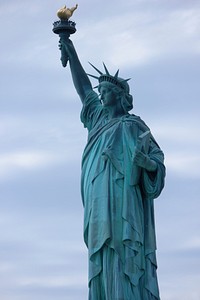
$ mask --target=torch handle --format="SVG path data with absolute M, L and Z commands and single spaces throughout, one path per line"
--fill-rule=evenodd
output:
M 69 59 L 68 55 L 64 47 L 59 40 L 59 48 L 61 51 L 61 58 L 60 59 L 62 63 L 62 66 L 65 67 L 67 66 L 67 63 Z

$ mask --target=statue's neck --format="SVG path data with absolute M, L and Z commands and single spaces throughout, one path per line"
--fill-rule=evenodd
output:
M 111 107 L 106 107 L 106 109 L 108 113 L 108 119 L 119 118 L 127 114 L 122 108 L 118 109 L 120 108 L 116 106 L 117 107 L 113 107 L 113 106 Z
M 108 114 L 108 119 L 111 119 L 123 117 L 125 114 L 126 116 L 126 113 L 120 104 L 115 105 L 107 106 L 104 108 L 107 110 Z

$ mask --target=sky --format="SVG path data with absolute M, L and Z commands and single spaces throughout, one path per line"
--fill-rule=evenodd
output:
M 56 11 L 65 4 L 70 7 L 77 4 L 71 0 L 66 3 L 60 0 L 27 1 L 23 0 L 0 0 L 0 28 L 1 44 L 0 67 L 0 300 L 72 300 L 87 299 L 87 251 L 82 238 L 83 210 L 80 194 L 81 157 L 87 138 L 87 133 L 80 121 L 81 104 L 73 86 L 69 66 L 63 68 L 60 61 L 60 52 L 58 48 L 58 36 L 52 32 L 52 23 L 57 20 Z M 200 207 L 199 195 L 200 177 L 200 142 L 199 138 L 200 126 L 199 114 L 200 104 L 199 98 L 200 90 L 200 2 L 192 0 L 128 0 L 104 1 L 80 0 L 78 9 L 72 18 L 77 24 L 77 32 L 71 36 L 81 61 L 87 73 L 93 73 L 88 61 L 103 70 L 102 61 L 113 75 L 119 67 L 121 78 L 132 78 L 129 82 L 134 101 L 133 113 L 140 116 L 147 124 L 165 154 L 165 161 L 167 169 L 166 184 L 161 196 L 155 200 L 157 243 L 158 275 L 161 300 L 200 300 L 200 219 L 199 215 Z M 91 84 L 96 85 L 95 79 Z

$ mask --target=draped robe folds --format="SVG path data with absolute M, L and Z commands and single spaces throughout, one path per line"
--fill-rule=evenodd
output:
M 118 256 L 122 266 L 122 271 L 131 286 L 133 291 L 138 289 L 138 291 L 126 297 L 118 298 L 126 300 L 133 299 L 133 295 L 137 295 L 137 300 L 160 299 L 156 271 L 157 266 L 155 253 L 156 247 L 154 216 L 153 200 L 158 197 L 164 185 L 165 168 L 163 164 L 164 156 L 158 145 L 151 134 L 150 140 L 148 154 L 151 159 L 157 162 L 157 170 L 154 172 L 149 172 L 133 164 L 133 159 L 137 140 L 140 135 L 149 129 L 143 121 L 138 116 L 127 114 L 120 118 L 108 119 L 108 115 L 95 92 L 91 92 L 86 98 L 83 104 L 83 108 L 81 114 L 81 120 L 89 132 L 88 141 L 83 154 L 82 163 L 82 174 L 81 185 L 82 197 L 84 208 L 84 240 L 88 248 L 89 258 L 89 287 L 91 287 L 91 282 L 102 273 L 103 266 L 102 259 L 102 252 L 105 246 L 114 250 L 114 255 Z M 113 300 L 116 298 L 112 294 L 110 286 L 110 296 L 107 300 Z M 95 296 L 89 299 L 95 300 Z M 123 282 L 121 284 L 123 288 Z

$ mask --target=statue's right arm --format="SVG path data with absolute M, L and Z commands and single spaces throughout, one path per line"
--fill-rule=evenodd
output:
M 73 82 L 76 90 L 82 102 L 83 102 L 86 97 L 92 90 L 92 86 L 90 81 L 79 60 L 78 56 L 71 40 L 68 39 L 61 35 L 60 35 L 61 53 L 66 53 L 64 54 L 68 56 Z M 61 59 L 62 61 L 62 56 Z

